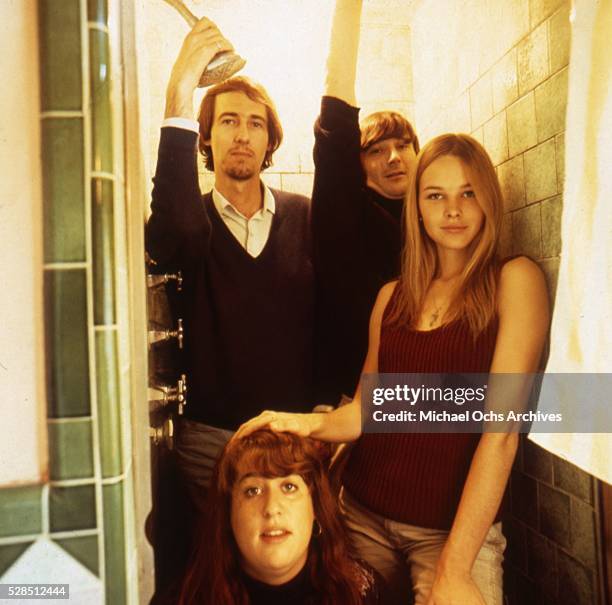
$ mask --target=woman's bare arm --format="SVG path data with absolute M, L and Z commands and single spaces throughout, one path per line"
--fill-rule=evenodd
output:
M 484 605 L 484 600 L 471 578 L 471 569 L 499 507 L 514 460 L 518 444 L 518 433 L 484 433 L 475 452 L 452 528 L 438 564 L 435 579 L 427 605 Z M 549 326 L 549 310 L 547 290 L 542 272 L 536 264 L 523 256 L 506 263 L 502 270 L 498 298 L 499 328 L 491 370 L 491 374 L 500 373 L 529 374 L 538 370 Z

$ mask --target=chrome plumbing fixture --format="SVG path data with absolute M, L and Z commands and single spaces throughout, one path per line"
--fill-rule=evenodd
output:
M 166 284 L 173 280 L 176 280 L 176 290 L 181 292 L 182 288 L 183 279 L 181 271 L 179 271 L 175 274 L 147 274 L 147 284 L 149 288 L 153 288 L 161 285 Z
M 186 375 L 182 374 L 180 379 L 177 382 L 176 386 L 166 385 L 155 385 L 148 388 L 149 397 L 150 411 L 156 411 L 174 402 L 178 404 L 177 409 L 178 415 L 183 415 L 184 407 L 187 403 L 186 392 L 187 394 L 187 386 Z
M 229 78 L 242 69 L 246 63 L 246 60 L 236 53 L 231 51 L 221 51 L 215 55 L 202 74 L 198 86 L 205 87 L 221 82 Z M 199 20 L 181 0 L 164 0 L 170 5 L 182 16 L 192 29 Z
M 149 436 L 153 441 L 154 445 L 158 445 L 160 442 L 165 441 L 167 447 L 171 450 L 173 449 L 174 441 L 174 424 L 171 417 L 167 417 L 161 426 L 153 427 L 149 427 Z
M 177 324 L 177 330 L 149 330 L 148 335 L 148 339 L 149 345 L 169 340 L 173 338 L 177 338 L 179 348 L 182 349 L 183 347 L 184 332 L 182 319 L 178 319 Z

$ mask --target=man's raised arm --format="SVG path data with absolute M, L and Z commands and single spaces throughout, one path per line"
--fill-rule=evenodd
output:
M 337 0 L 333 18 L 325 84 L 325 95 L 337 98 L 352 106 L 356 106 L 355 85 L 360 32 L 360 25 L 362 5 L 362 0 Z
M 205 233 L 210 226 L 201 201 L 201 194 L 198 181 L 197 154 L 198 123 L 194 119 L 193 96 L 203 70 L 219 51 L 233 50 L 232 46 L 212 21 L 204 18 L 196 24 L 186 37 L 173 67 L 169 81 L 166 96 L 165 119 L 161 133 L 151 206 L 152 214 L 146 226 L 146 247 L 149 254 L 156 262 L 182 265 L 189 257 L 196 256 L 206 240 Z
M 225 51 L 233 51 L 233 46 L 221 33 L 215 24 L 207 18 L 202 18 L 186 37 L 173 67 L 166 93 L 166 101 L 165 118 L 179 118 L 194 119 L 193 102 L 193 95 L 197 87 L 203 71 L 218 52 Z
M 359 43 L 362 0 L 337 0 L 333 17 L 326 71 L 326 77 L 320 115 L 315 125 L 315 145 L 314 149 L 315 181 L 313 192 L 313 219 L 316 223 L 320 219 L 319 210 L 327 213 L 328 207 L 344 207 L 344 200 L 354 206 L 355 191 L 361 188 L 364 183 L 360 160 L 360 134 L 358 117 L 359 111 L 356 106 L 355 85 Z

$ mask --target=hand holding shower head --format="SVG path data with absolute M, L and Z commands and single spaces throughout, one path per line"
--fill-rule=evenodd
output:
M 228 51 L 220 51 L 207 66 L 201 76 L 198 87 L 206 87 L 221 82 L 229 78 L 243 68 L 246 62 L 241 56 L 234 52 Z M 199 20 L 181 0 L 164 0 L 170 5 L 183 17 L 190 27 L 193 27 Z

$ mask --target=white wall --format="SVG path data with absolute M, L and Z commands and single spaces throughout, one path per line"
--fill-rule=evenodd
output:
M 0 180 L 2 187 L 0 198 L 0 279 L 2 286 L 0 304 L 0 486 L 40 481 L 46 472 L 46 441 L 44 397 L 42 298 L 42 201 L 41 184 L 36 0 L 3 0 L 0 12 L 0 55 L 2 59 L 2 93 L 0 97 Z
M 274 157 L 274 165 L 264 173 L 264 179 L 271 186 L 310 195 L 314 168 L 312 163 L 313 125 L 319 111 L 334 0 L 187 0 L 186 3 L 195 14 L 212 18 L 248 63 L 242 72 L 265 85 L 277 106 L 285 133 L 284 142 Z M 357 98 L 365 114 L 387 108 L 399 110 L 412 117 L 412 85 L 409 60 L 410 46 L 408 2 L 404 0 L 364 0 L 357 88 Z M 137 59 L 140 63 L 143 122 L 148 125 L 150 155 L 145 161 L 150 175 L 154 171 L 160 124 L 163 117 L 165 89 L 172 65 L 189 27 L 164 0 L 139 0 L 137 11 L 142 43 Z M 202 186 L 206 189 L 212 185 L 212 175 L 202 174 Z

